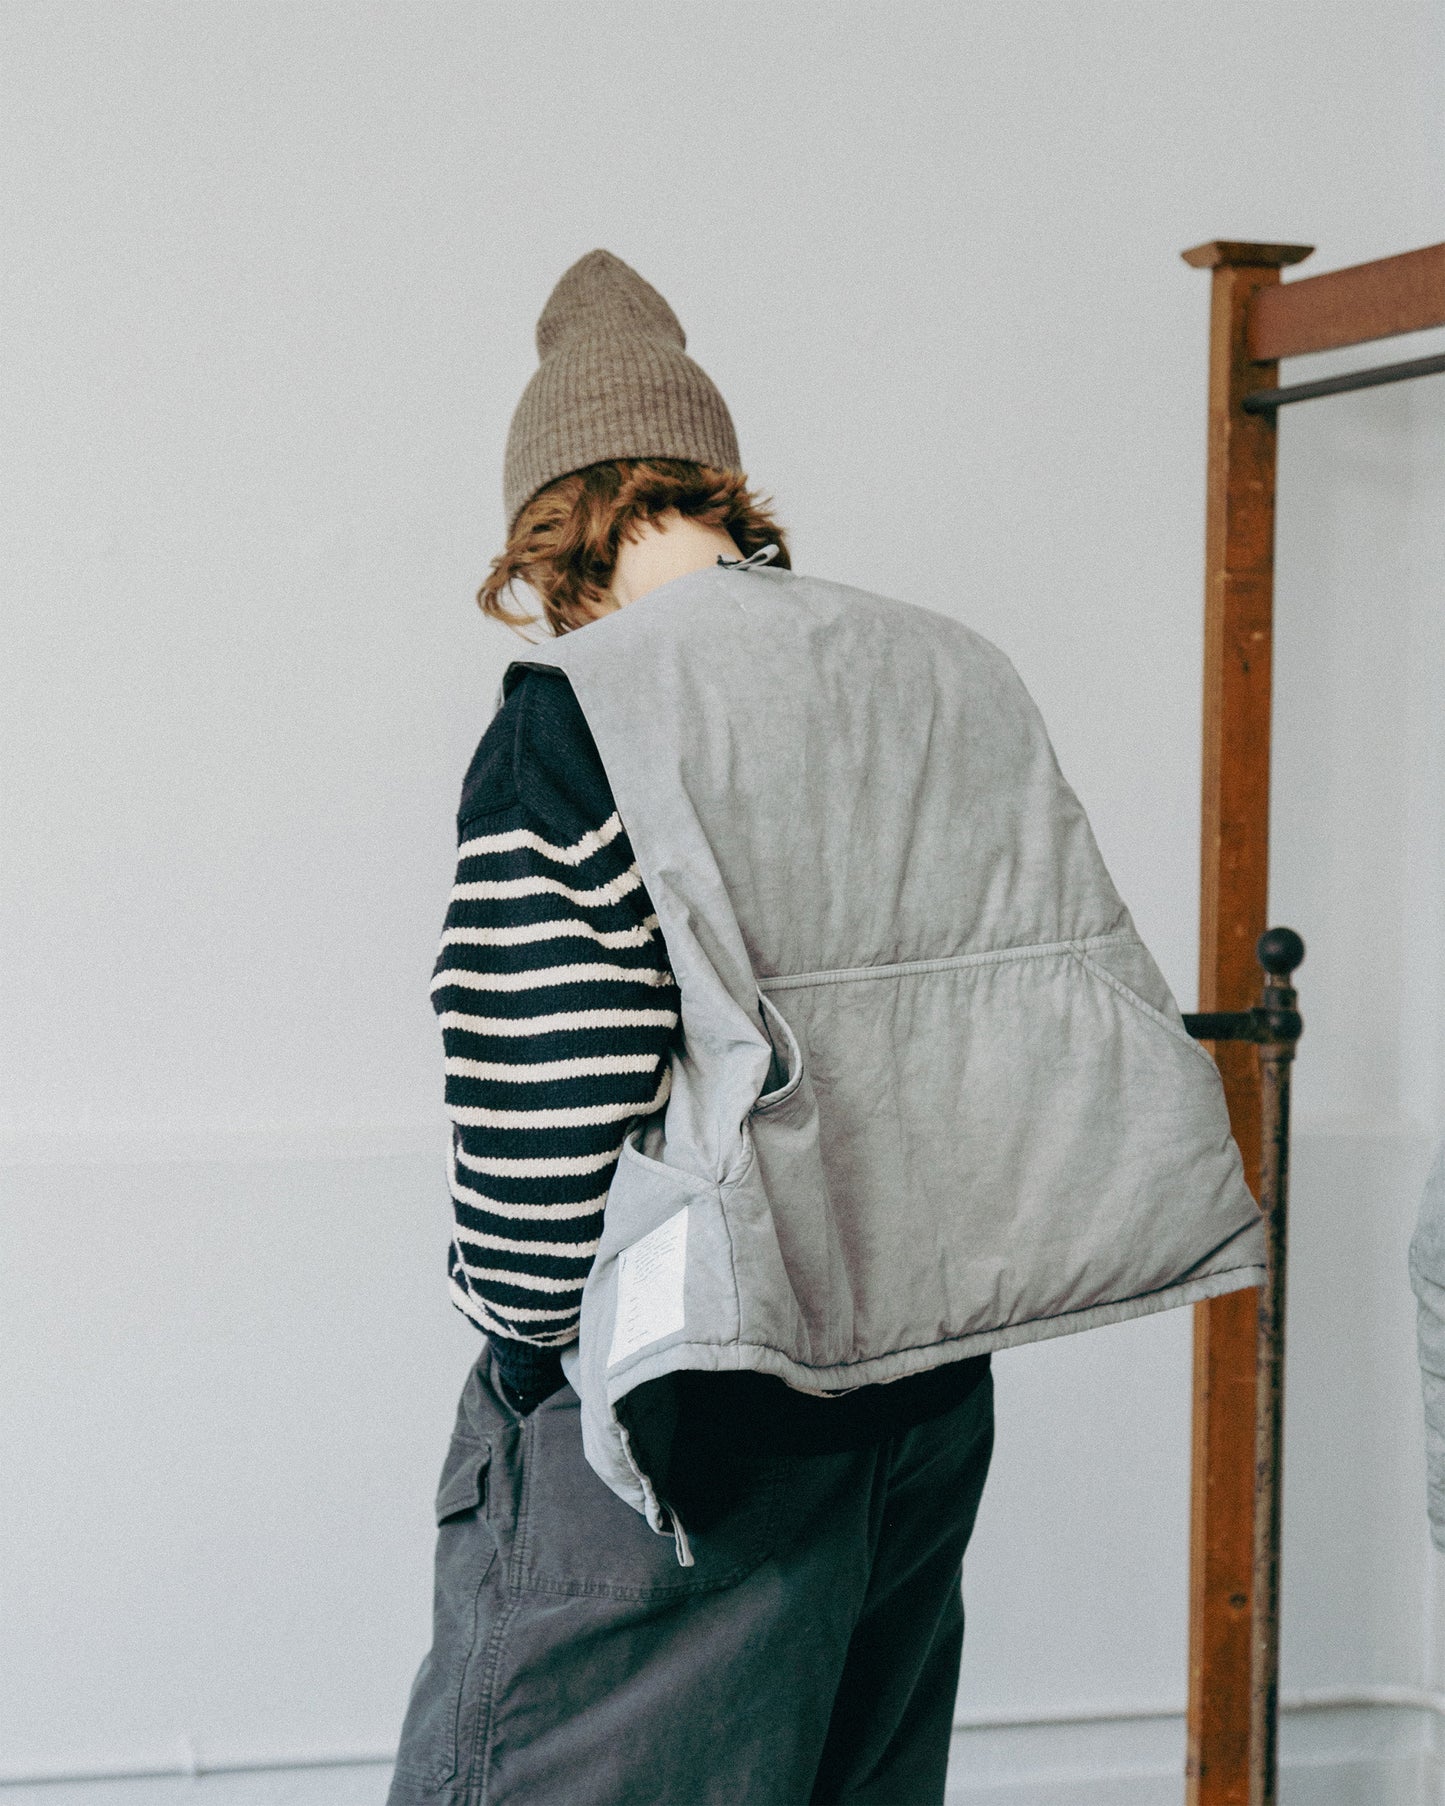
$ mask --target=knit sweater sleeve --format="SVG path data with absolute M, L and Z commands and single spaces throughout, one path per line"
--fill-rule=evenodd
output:
M 450 1183 L 454 1222 L 447 1266 L 453 1303 L 490 1338 L 507 1389 L 524 1409 L 561 1384 L 559 1350 L 577 1338 L 582 1288 L 598 1246 L 607 1194 L 624 1135 L 634 1120 L 661 1107 L 667 1095 L 669 1053 L 680 1005 L 662 938 L 584 718 L 564 678 L 536 672 L 524 678 L 486 733 L 468 774 L 459 819 L 458 865 L 431 990 L 443 1035 L 446 1101 L 452 1124 Z

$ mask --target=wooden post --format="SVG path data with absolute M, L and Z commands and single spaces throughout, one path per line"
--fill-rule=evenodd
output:
M 1254 361 L 1247 340 L 1252 296 L 1279 281 L 1280 268 L 1308 257 L 1311 247 L 1215 241 L 1182 254 L 1192 266 L 1212 269 L 1208 436 L 1199 1010 L 1247 1010 L 1257 989 L 1256 942 L 1266 927 L 1276 427 L 1272 414 L 1246 414 L 1240 404 L 1245 393 L 1277 384 L 1277 363 Z M 1257 1291 L 1245 1289 L 1195 1306 L 1187 1779 L 1187 1806 L 1249 1806 L 1255 1536 Z M 1219 1043 L 1215 1049 L 1248 1181 L 1258 1197 L 1262 1124 L 1256 1052 L 1249 1044 Z

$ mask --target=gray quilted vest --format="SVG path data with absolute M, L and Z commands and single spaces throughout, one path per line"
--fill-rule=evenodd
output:
M 594 736 L 681 988 L 682 1033 L 665 1110 L 633 1127 L 621 1153 L 567 1371 L 581 1398 L 586 1458 L 612 1489 L 688 1550 L 629 1428 L 628 1395 L 678 1369 L 758 1370 L 811 1393 L 833 1394 L 1012 1345 L 1095 1327 L 1261 1282 L 1264 1243 L 1211 1058 L 1186 1033 L 1174 1000 L 1109 878 L 1080 804 L 1060 774 L 1040 716 L 1005 656 L 959 623 L 919 608 L 776 569 L 733 567 L 694 572 L 528 656 L 567 674 Z

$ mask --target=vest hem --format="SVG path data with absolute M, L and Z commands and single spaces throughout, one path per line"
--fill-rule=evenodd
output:
M 850 1364 L 811 1367 L 768 1345 L 733 1341 L 714 1343 L 678 1341 L 607 1377 L 609 1407 L 644 1382 L 679 1369 L 720 1372 L 747 1369 L 772 1374 L 800 1390 L 844 1393 L 866 1384 L 887 1383 L 955 1361 L 1122 1322 L 1263 1284 L 1267 1273 L 1262 1265 L 1250 1264 L 1214 1272 L 1134 1297 L 971 1334 L 912 1349 L 902 1349 Z M 817 1379 L 835 1374 L 846 1383 L 818 1389 Z

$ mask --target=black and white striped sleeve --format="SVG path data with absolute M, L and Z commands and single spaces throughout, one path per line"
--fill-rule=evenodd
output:
M 668 1093 L 669 1049 L 678 1023 L 679 997 L 657 924 L 616 810 L 594 828 L 560 837 L 556 826 L 519 800 L 462 821 L 457 872 L 431 990 L 444 1041 L 447 1109 L 452 1120 L 451 1193 L 455 1220 L 448 1271 L 454 1304 L 493 1340 L 504 1375 L 546 1372 L 540 1350 L 559 1350 L 577 1336 L 582 1288 L 600 1238 L 605 1200 L 625 1131 L 636 1118 L 661 1108 Z

